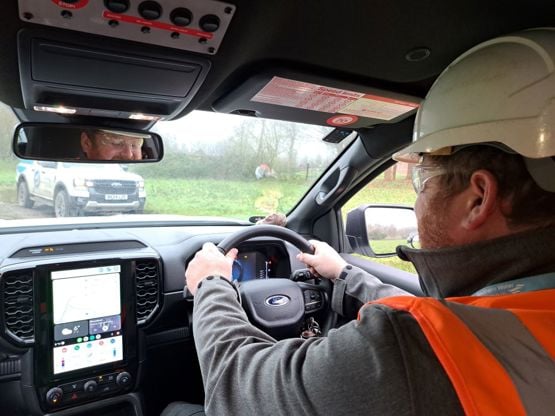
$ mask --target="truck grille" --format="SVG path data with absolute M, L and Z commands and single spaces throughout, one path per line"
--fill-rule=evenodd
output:
M 125 180 L 94 180 L 93 183 L 95 192 L 99 194 L 125 194 L 130 195 L 135 194 L 137 190 L 137 186 L 135 181 Z

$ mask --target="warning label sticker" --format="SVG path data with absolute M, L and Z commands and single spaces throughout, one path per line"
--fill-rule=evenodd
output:
M 391 120 L 412 110 L 418 108 L 419 104 L 410 102 L 391 99 L 384 97 L 369 95 L 364 95 L 364 96 L 355 101 L 350 103 L 341 109 L 341 112 L 349 114 L 356 115 L 363 117 L 387 120 Z
M 329 113 L 339 113 L 384 120 L 391 120 L 418 107 L 418 103 L 400 100 L 342 89 L 332 88 L 310 83 L 278 77 L 273 77 L 250 101 Z
M 333 113 L 337 112 L 342 108 L 364 95 L 364 94 L 346 90 L 325 87 L 315 84 L 297 81 L 278 77 L 274 77 L 266 86 L 251 99 L 252 101 L 270 104 L 279 105 L 322 112 Z

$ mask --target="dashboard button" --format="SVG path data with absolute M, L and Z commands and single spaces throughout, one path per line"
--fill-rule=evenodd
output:
M 97 379 L 98 384 L 114 383 L 116 382 L 116 378 L 118 374 L 119 373 L 112 373 L 101 376 L 98 376 Z
M 64 393 L 70 393 L 83 390 L 84 381 L 77 381 L 76 382 L 70 383 L 65 384 L 60 386 Z
M 108 393 L 119 389 L 120 387 L 114 383 L 108 383 L 101 385 L 98 390 L 99 393 Z
M 83 398 L 87 396 L 87 393 L 83 391 L 78 391 L 65 395 L 63 399 L 63 403 L 66 404 L 76 402 Z
M 85 392 L 91 393 L 96 391 L 97 390 L 98 384 L 95 380 L 90 380 L 86 382 L 85 383 L 83 388 Z
M 116 384 L 122 387 L 124 387 L 131 384 L 131 375 L 127 372 L 121 372 L 123 373 L 119 373 L 116 379 Z
M 54 405 L 56 405 L 60 403 L 63 397 L 63 393 L 62 389 L 58 387 L 54 387 L 49 390 L 46 394 L 46 400 L 49 404 Z

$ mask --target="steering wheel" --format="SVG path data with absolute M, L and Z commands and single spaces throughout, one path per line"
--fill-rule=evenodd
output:
M 331 286 L 328 281 L 317 284 L 298 282 L 284 278 L 272 278 L 270 279 L 259 279 L 242 282 L 239 287 L 242 304 L 251 322 L 256 326 L 275 338 L 280 339 L 298 336 L 305 321 L 316 313 L 327 309 L 328 300 L 328 292 Z M 303 252 L 313 253 L 314 249 L 308 241 L 292 230 L 277 225 L 256 225 L 233 233 L 220 242 L 217 247 L 224 255 L 232 248 L 249 239 L 256 237 L 275 237 L 289 242 Z

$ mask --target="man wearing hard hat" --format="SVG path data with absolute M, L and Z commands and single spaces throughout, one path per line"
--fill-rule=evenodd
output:
M 139 160 L 143 159 L 142 150 L 144 139 L 149 136 L 145 134 L 124 132 L 113 130 L 99 129 L 97 130 L 84 130 L 81 134 L 80 138 L 82 151 L 86 159 L 93 160 L 119 160 L 124 161 Z
M 194 321 L 195 339 L 206 391 L 206 409 L 209 414 L 252 415 L 274 414 L 367 415 L 440 415 L 555 415 L 555 29 L 535 29 L 481 43 L 454 61 L 437 79 L 417 114 L 413 144 L 393 156 L 395 160 L 416 161 L 413 180 L 418 197 L 415 207 L 422 250 L 399 247 L 399 256 L 415 264 L 422 286 L 428 297 L 382 296 L 403 294 L 347 263 L 325 243 L 313 241 L 315 255 L 300 254 L 298 258 L 335 283 L 334 298 L 348 311 L 347 303 L 374 301 L 359 309 L 358 318 L 321 338 L 276 341 L 248 323 L 233 288 L 224 279 L 230 280 L 233 253 L 225 257 L 211 245 L 206 245 L 189 264 L 186 274 L 188 288 L 195 296 Z M 203 280 L 217 273 L 224 278 Z

